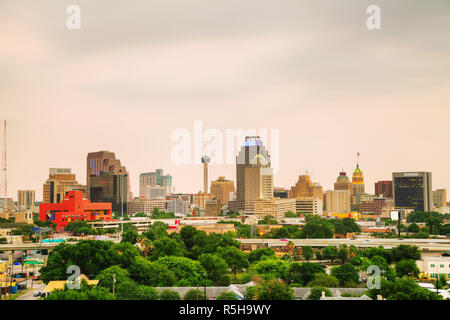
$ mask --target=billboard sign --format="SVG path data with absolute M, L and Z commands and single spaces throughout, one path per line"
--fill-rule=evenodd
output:
M 390 210 L 390 219 L 394 221 L 397 221 L 400 213 L 400 211 L 396 211 L 392 210 L 391 212 Z

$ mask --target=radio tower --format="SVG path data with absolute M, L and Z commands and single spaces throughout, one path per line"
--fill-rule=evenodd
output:
M 7 161 L 6 140 L 6 120 L 4 120 L 3 141 L 3 146 L 1 164 L 1 171 L 0 184 L 1 196 L 3 197 L 4 203 L 4 211 L 7 211 Z

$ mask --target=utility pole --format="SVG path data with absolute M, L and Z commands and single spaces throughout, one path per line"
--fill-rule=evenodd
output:
M 113 283 L 112 294 L 115 295 L 115 288 L 116 278 L 114 273 L 113 276 Z
M 204 299 L 207 300 L 206 293 L 206 277 L 207 273 L 205 270 L 204 277 Z

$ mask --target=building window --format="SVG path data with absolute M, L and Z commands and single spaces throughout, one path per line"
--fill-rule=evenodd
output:
M 440 264 L 440 267 L 443 268 L 444 268 L 444 264 Z
M 435 264 L 431 264 L 431 267 L 435 267 Z
M 436 278 L 437 280 L 437 274 L 435 273 L 431 273 L 430 276 L 430 278 Z

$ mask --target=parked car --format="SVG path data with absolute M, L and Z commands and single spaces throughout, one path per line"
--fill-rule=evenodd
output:
M 450 256 L 450 253 L 446 252 L 440 255 L 442 256 L 446 256 L 446 257 Z
M 33 297 L 37 297 L 41 296 L 41 292 L 39 291 L 37 291 L 33 293 Z
M 35 280 L 39 280 L 39 276 L 33 276 L 32 279 Z

